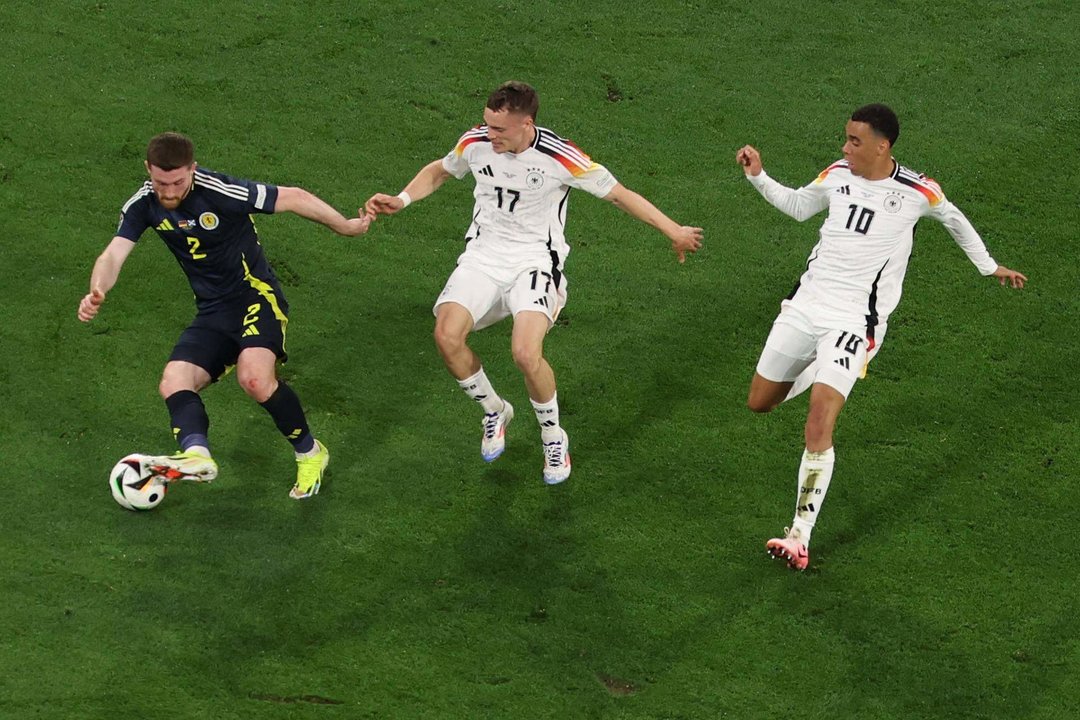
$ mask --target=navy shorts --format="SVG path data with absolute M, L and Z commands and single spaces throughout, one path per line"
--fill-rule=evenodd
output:
M 206 370 L 214 382 L 230 368 L 234 366 L 241 351 L 250 347 L 262 347 L 272 350 L 281 362 L 286 362 L 285 338 L 288 321 L 288 304 L 280 288 L 266 284 L 260 289 L 252 288 L 239 298 L 207 310 L 200 310 L 192 322 L 181 334 L 168 360 L 189 362 Z

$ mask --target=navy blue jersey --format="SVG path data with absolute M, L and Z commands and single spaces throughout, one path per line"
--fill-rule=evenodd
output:
M 166 209 L 159 202 L 149 180 L 123 206 L 116 235 L 136 242 L 147 228 L 153 228 L 174 255 L 187 276 L 200 310 L 211 309 L 241 296 L 245 290 L 267 283 L 276 288 L 278 283 L 259 242 L 251 213 L 274 213 L 278 192 L 277 186 L 232 177 L 201 168 L 195 168 L 193 187 L 175 210 Z

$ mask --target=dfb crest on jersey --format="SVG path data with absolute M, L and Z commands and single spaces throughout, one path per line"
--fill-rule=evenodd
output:
M 884 208 L 887 212 L 894 214 L 900 212 L 902 205 L 902 199 L 900 195 L 895 193 L 890 193 L 885 198 L 883 202 Z
M 526 184 L 529 189 L 538 189 L 542 187 L 544 183 L 544 174 L 540 171 L 535 169 L 531 169 L 526 176 Z

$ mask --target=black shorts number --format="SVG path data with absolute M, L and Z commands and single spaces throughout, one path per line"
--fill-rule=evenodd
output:
M 863 341 L 862 338 L 854 334 L 851 334 L 846 331 L 842 331 L 836 342 L 834 347 L 839 347 L 844 343 L 844 350 L 853 355 L 857 353 L 859 346 Z

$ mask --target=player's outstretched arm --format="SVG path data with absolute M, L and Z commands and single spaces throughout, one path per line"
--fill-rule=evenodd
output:
M 90 292 L 85 295 L 80 302 L 77 314 L 78 319 L 83 322 L 90 322 L 98 313 L 106 295 L 116 283 L 121 269 L 127 257 L 135 247 L 135 242 L 116 235 L 96 261 L 92 272 L 90 282 Z
M 979 234 L 965 215 L 955 204 L 943 199 L 932 210 L 930 216 L 940 221 L 969 259 L 980 271 L 983 276 L 996 277 L 1002 286 L 1008 285 L 1016 289 L 1022 289 L 1028 279 L 1023 274 L 998 264 L 991 256 Z
M 402 210 L 411 203 L 425 198 L 435 192 L 451 175 L 443 166 L 442 159 L 437 159 L 422 168 L 397 197 L 381 193 L 377 193 L 366 201 L 364 208 L 367 213 L 373 216 L 380 214 L 392 215 Z
M 746 178 L 767 201 L 782 212 L 801 222 L 806 220 L 828 207 L 828 193 L 822 188 L 811 185 L 797 189 L 787 187 L 770 178 L 764 171 L 759 151 L 751 145 L 746 145 L 736 152 L 736 161 L 743 168 Z
M 997 268 L 992 274 L 992 276 L 999 279 L 999 284 L 1004 287 L 1008 285 L 1016 289 L 1023 289 L 1027 281 L 1027 277 L 1019 272 L 1010 269 L 999 264 Z
M 629 215 L 658 229 L 671 240 L 672 249 L 676 254 L 679 262 L 684 264 L 686 252 L 692 253 L 700 249 L 703 236 L 703 228 L 678 225 L 641 195 L 627 188 L 620 183 L 616 183 L 615 187 L 604 197 Z
M 324 225 L 342 236 L 359 236 L 367 231 L 374 216 L 367 213 L 351 218 L 346 218 L 334 208 L 315 195 L 301 188 L 280 186 L 274 212 L 291 212 L 305 218 Z

